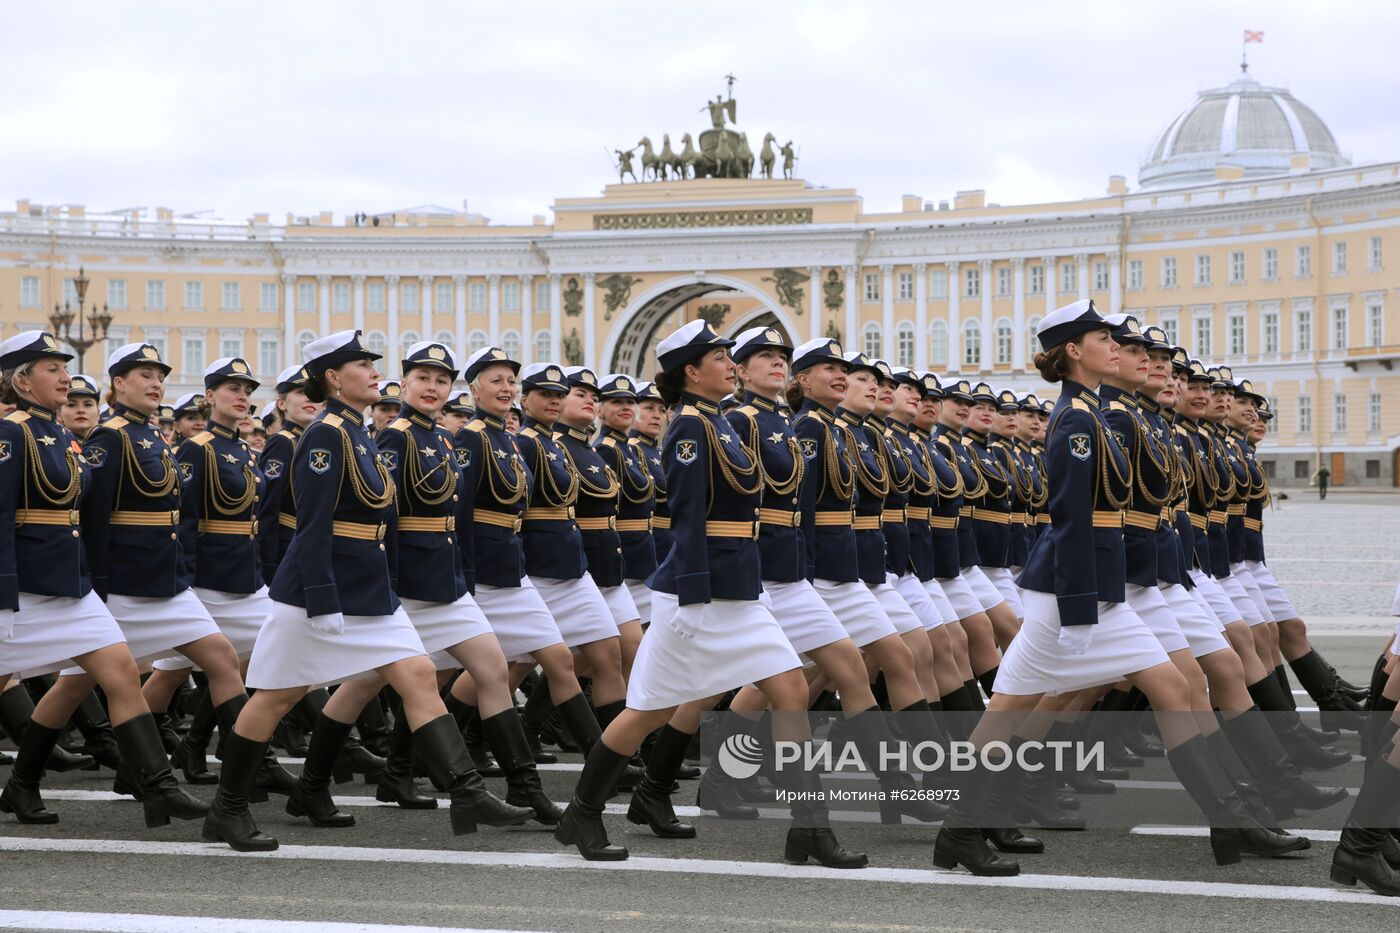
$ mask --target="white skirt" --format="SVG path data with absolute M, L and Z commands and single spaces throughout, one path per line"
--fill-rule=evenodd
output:
M 1298 613 L 1286 593 L 1265 563 L 1256 561 L 1244 561 L 1243 565 L 1251 576 L 1263 597 L 1267 606 L 1269 620 L 1273 622 L 1287 621 L 1298 617 Z
M 959 620 L 970 618 L 984 611 L 981 603 L 968 580 L 963 575 L 936 580 L 957 616 Z
M 1263 624 L 1267 621 L 1245 587 L 1241 578 L 1232 573 L 1217 581 L 1220 587 L 1235 606 L 1238 617 L 1243 618 L 1252 627 Z
M 627 707 L 639 710 L 666 709 L 693 700 L 710 697 L 802 666 L 777 620 L 759 601 L 715 600 L 705 605 L 699 627 L 693 638 L 680 638 L 669 625 L 678 608 L 677 596 L 657 591 L 653 597 L 653 621 L 641 642 L 633 666 L 627 694 Z
M 233 594 L 205 588 L 195 588 L 194 593 L 207 610 L 221 631 L 231 642 L 240 660 L 244 660 L 250 657 L 259 632 L 271 611 L 272 606 L 267 587 L 263 586 L 254 594 Z M 153 662 L 153 668 L 169 671 L 188 670 L 197 667 L 193 662 L 179 654 Z
M 1127 675 L 1170 661 L 1154 634 L 1126 603 L 1099 603 L 1099 612 L 1088 650 L 1082 655 L 1071 655 L 1059 647 L 1060 622 L 1057 599 L 1051 594 L 1028 590 L 1023 594 L 1026 613 L 1023 625 L 1001 660 L 993 692 L 1019 696 L 1044 694 L 1054 695 L 1116 682 Z
M 603 597 L 617 627 L 630 622 L 639 621 L 640 614 L 627 584 L 607 587 L 599 587 L 599 591 Z
M 475 593 L 475 602 L 488 620 L 508 661 L 533 663 L 531 653 L 564 642 L 553 616 L 529 578 L 524 577 L 519 587 L 497 587 L 478 584 Z
M 399 598 L 418 634 L 424 649 L 438 670 L 451 670 L 462 666 L 445 649 L 482 635 L 494 633 L 491 626 L 470 594 L 465 594 L 451 604 Z
M 870 588 L 894 626 L 897 633 L 903 635 L 910 632 L 921 631 L 924 626 L 920 616 L 911 607 L 910 603 L 903 598 L 896 586 L 897 581 L 892 574 L 887 574 L 887 582 Z
M 1196 585 L 1196 590 L 1205 600 L 1223 627 L 1232 623 L 1240 621 L 1244 618 L 1234 603 L 1221 587 L 1216 578 L 1198 569 L 1192 569 L 1189 574 Z
M 839 583 L 818 578 L 813 581 L 814 589 L 846 630 L 847 634 L 857 646 L 862 648 L 884 637 L 897 634 L 895 626 L 870 588 L 862 582 Z
M 848 638 L 846 630 L 811 584 L 804 579 L 794 582 L 763 582 L 763 588 L 769 599 L 771 612 L 796 653 L 802 655 L 810 651 Z
M 1126 602 L 1139 617 L 1146 623 L 1165 651 L 1169 653 L 1190 648 L 1190 646 L 1160 588 L 1156 586 L 1149 587 L 1128 583 L 1125 588 Z
M 19 679 L 73 668 L 73 658 L 125 641 L 122 631 L 96 592 L 91 591 L 81 598 L 45 596 L 20 592 L 18 596 L 19 610 L 15 613 L 13 630 L 8 638 L 0 641 L 0 674 L 12 674 Z
M 552 615 L 565 644 L 572 649 L 597 641 L 619 635 L 612 611 L 590 574 L 585 573 L 581 578 L 574 579 L 530 578 Z
M 1223 628 L 1204 603 L 1198 603 L 1190 591 L 1180 584 L 1162 586 L 1161 592 L 1190 648 L 1194 657 L 1198 658 L 1231 647 L 1223 634 Z
M 644 625 L 649 624 L 651 617 L 652 590 L 641 580 L 628 580 L 626 584 L 636 610 L 637 617 Z
M 961 575 L 969 584 L 980 605 L 980 611 L 987 611 L 1006 600 L 981 567 L 973 566 L 964 569 Z
M 983 573 L 992 583 L 1003 598 L 1011 607 L 1017 618 L 1022 618 L 1024 611 L 1019 588 L 1016 583 L 1016 575 L 1011 568 L 997 567 L 980 568 Z
M 177 648 L 220 633 L 220 628 L 193 589 L 187 589 L 172 597 L 137 597 L 109 594 L 106 604 L 109 611 L 121 627 L 134 658 L 139 662 L 176 656 Z
M 911 573 L 901 578 L 899 586 L 901 594 L 906 595 L 906 599 L 913 608 L 916 598 L 910 598 L 906 591 L 906 587 L 917 586 L 922 590 L 932 609 L 932 617 L 924 619 L 924 628 L 931 629 L 958 621 L 958 615 L 945 593 L 939 580 L 921 581 Z
M 390 663 L 425 654 L 422 643 L 412 622 L 402 606 L 391 615 L 371 616 L 343 615 L 344 629 L 339 635 L 313 629 L 304 609 L 273 601 L 271 614 L 259 635 L 249 666 L 246 685 L 254 689 L 282 689 L 296 687 L 315 687 L 339 683 L 369 674 Z
M 1253 603 L 1259 615 L 1263 622 L 1272 622 L 1276 621 L 1264 594 L 1251 570 L 1242 561 L 1231 565 L 1231 577 L 1237 579 Z

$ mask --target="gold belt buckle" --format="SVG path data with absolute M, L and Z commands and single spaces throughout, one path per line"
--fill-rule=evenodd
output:
M 386 524 L 382 522 L 376 526 L 376 541 L 382 541 L 386 534 Z

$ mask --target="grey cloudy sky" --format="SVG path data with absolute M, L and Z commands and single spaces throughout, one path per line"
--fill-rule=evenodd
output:
M 1225 83 L 1236 75 L 1243 28 L 1265 31 L 1265 44 L 1250 46 L 1251 73 L 1263 82 L 1284 84 L 1328 122 L 1342 148 L 1358 162 L 1400 160 L 1400 74 L 1393 41 L 1400 32 L 1400 5 L 1393 3 L 1102 2 L 956 4 L 927 2 L 463 2 L 323 0 L 121 4 L 108 1 L 8 4 L 0 83 L 0 204 L 19 197 L 105 209 L 159 205 L 242 220 L 252 213 L 388 211 L 428 202 L 485 213 L 494 222 L 527 222 L 559 197 L 592 195 L 614 177 L 605 150 L 707 127 L 700 105 L 736 73 L 740 123 L 755 143 L 769 130 L 800 145 L 799 176 L 814 184 L 858 188 L 868 211 L 896 210 L 902 193 L 949 199 L 957 189 L 986 188 L 989 200 L 1007 204 L 1094 196 L 1118 173 L 1134 184 L 1140 155 L 1158 129 L 1202 87 Z

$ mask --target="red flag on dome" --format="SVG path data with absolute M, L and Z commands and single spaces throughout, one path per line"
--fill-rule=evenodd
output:
M 1253 31 L 1245 29 L 1244 32 L 1244 43 L 1262 43 L 1264 40 L 1264 31 Z

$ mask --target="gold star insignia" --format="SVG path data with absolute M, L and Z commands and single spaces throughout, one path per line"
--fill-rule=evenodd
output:
M 229 453 L 223 455 L 223 459 L 232 464 L 235 464 L 239 462 L 239 458 L 233 454 Z
M 435 457 L 438 452 L 430 447 L 426 446 L 419 451 L 426 457 Z
M 784 438 L 784 434 L 781 432 L 775 432 L 768 437 L 769 441 L 775 444 L 779 444 L 783 442 Z
M 597 473 L 601 472 L 600 468 L 596 465 L 591 465 L 587 468 L 590 473 L 598 474 Z
M 356 449 L 359 454 L 363 455 L 367 453 L 367 448 L 363 445 L 356 445 Z
M 49 436 L 39 437 L 39 441 L 47 446 L 52 446 L 55 444 L 56 438 Z

